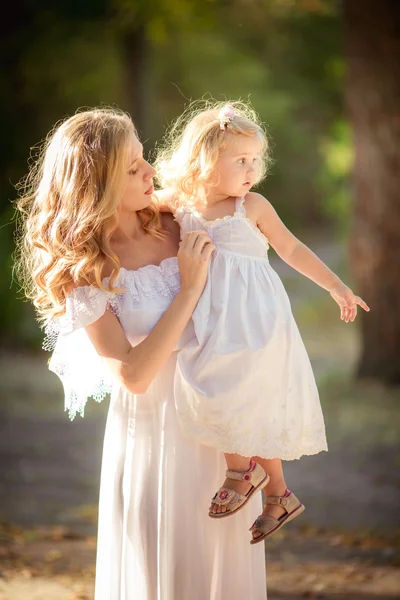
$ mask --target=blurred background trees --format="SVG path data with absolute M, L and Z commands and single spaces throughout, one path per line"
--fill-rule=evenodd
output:
M 394 295 L 399 285 L 393 249 L 398 247 L 399 231 L 396 141 L 399 137 L 399 42 L 394 41 L 400 8 L 395 0 L 361 2 L 350 0 L 276 0 L 88 0 L 84 2 L 18 0 L 9 5 L 9 17 L 1 23 L 1 128 L 3 136 L 0 165 L 0 217 L 2 226 L 0 238 L 0 326 L 2 343 L 37 347 L 41 337 L 29 306 L 16 298 L 16 285 L 12 287 L 13 211 L 10 200 L 15 198 L 14 184 L 26 173 L 29 153 L 58 120 L 74 113 L 79 107 L 114 103 L 132 114 L 146 148 L 150 152 L 173 118 L 182 112 L 188 101 L 209 94 L 216 98 L 249 98 L 266 124 L 272 141 L 274 164 L 261 190 L 273 203 L 284 220 L 299 237 L 344 240 L 348 230 L 352 194 L 350 179 L 354 153 L 351 126 L 356 130 L 355 209 L 351 232 L 353 264 L 359 291 L 374 308 L 361 327 L 365 342 L 360 373 L 392 381 L 399 380 L 400 316 Z M 343 99 L 346 82 L 351 125 L 347 117 Z
M 348 70 L 347 85 L 347 98 L 351 123 L 354 131 L 355 156 L 354 171 L 354 207 L 350 243 L 352 264 L 360 292 L 368 298 L 373 309 L 367 318 L 362 317 L 362 351 L 359 369 L 359 375 L 372 377 L 390 383 L 400 384 L 400 191 L 399 184 L 400 162 L 400 4 L 394 0 L 387 0 L 377 3 L 372 0 L 365 1 L 361 12 L 358 0 L 344 0 L 344 24 Z

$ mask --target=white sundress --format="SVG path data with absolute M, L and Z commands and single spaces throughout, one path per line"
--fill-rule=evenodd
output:
M 99 401 L 111 390 L 111 397 L 104 442 L 100 492 L 95 600 L 244 600 L 266 600 L 265 556 L 263 544 L 253 547 L 248 529 L 262 509 L 260 494 L 235 516 L 217 523 L 208 517 L 209 500 L 223 481 L 225 466 L 223 456 L 217 451 L 187 440 L 182 436 L 177 419 L 173 388 L 177 352 L 173 353 L 145 393 L 138 395 L 130 393 L 113 380 L 107 366 L 95 351 L 84 328 L 101 317 L 108 307 L 116 314 L 130 342 L 135 346 L 146 337 L 168 307 L 179 289 L 179 272 L 176 257 L 162 261 L 160 266 L 150 265 L 136 271 L 121 269 L 115 284 L 126 291 L 119 295 L 105 292 L 92 287 L 79 287 L 68 297 L 66 315 L 51 324 L 48 331 L 48 350 L 55 346 L 49 367 L 63 380 L 66 408 L 72 417 L 77 413 L 82 414 L 87 398 L 92 395 Z M 177 349 L 191 339 L 193 333 L 189 325 Z
M 324 422 L 317 389 L 310 362 L 292 313 L 289 299 L 280 278 L 270 265 L 268 258 L 268 241 L 259 229 L 247 218 L 243 199 L 236 199 L 236 214 L 212 221 L 205 220 L 199 212 L 190 207 L 180 207 L 175 214 L 183 235 L 188 231 L 205 229 L 217 247 L 211 258 L 207 283 L 192 317 L 195 336 L 179 351 L 175 381 L 175 397 L 179 419 L 183 432 L 188 438 L 228 453 L 290 460 L 327 450 Z

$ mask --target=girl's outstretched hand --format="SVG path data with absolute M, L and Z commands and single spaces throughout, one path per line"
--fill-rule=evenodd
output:
M 359 297 L 355 295 L 350 288 L 343 283 L 340 283 L 330 290 L 331 297 L 337 302 L 341 310 L 341 319 L 348 323 L 349 321 L 353 322 L 357 314 L 357 305 L 362 307 L 367 312 L 371 311 L 366 303 Z

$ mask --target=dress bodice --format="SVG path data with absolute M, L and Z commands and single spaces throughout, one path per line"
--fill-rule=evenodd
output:
M 205 219 L 200 212 L 191 207 L 180 207 L 176 212 L 176 218 L 181 228 L 181 236 L 190 231 L 201 229 L 205 229 L 216 247 L 217 252 L 226 252 L 239 255 L 243 257 L 268 259 L 268 250 L 269 246 L 267 238 L 263 234 L 246 215 L 243 198 L 236 200 L 235 214 L 209 221 Z

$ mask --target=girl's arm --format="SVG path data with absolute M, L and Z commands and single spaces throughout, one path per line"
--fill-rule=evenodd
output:
M 163 365 L 172 353 L 194 310 L 205 285 L 209 260 L 214 247 L 210 239 L 204 231 L 196 231 L 185 234 L 180 246 L 178 255 L 181 283 L 181 288 L 174 300 L 148 336 L 140 343 L 133 347 L 128 340 L 117 318 L 112 312 L 108 311 L 97 321 L 85 328 L 89 337 L 99 355 L 105 358 L 112 372 L 124 387 L 133 393 L 144 393 Z
M 355 319 L 357 312 L 357 304 L 367 311 L 370 310 L 366 303 L 352 292 L 340 279 L 337 275 L 333 272 L 304 244 L 293 235 L 283 223 L 270 203 L 260 194 L 251 193 L 246 196 L 246 208 L 248 204 L 248 215 L 253 218 L 259 228 L 266 237 L 279 256 L 288 264 L 323 288 L 329 291 L 334 300 L 338 303 L 341 309 L 341 318 L 347 322 Z

